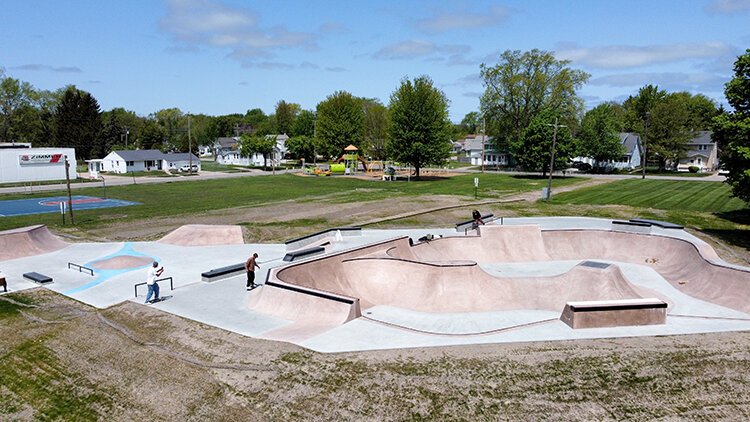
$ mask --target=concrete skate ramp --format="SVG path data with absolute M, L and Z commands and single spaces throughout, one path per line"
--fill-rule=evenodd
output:
M 329 282 L 328 277 L 315 277 L 316 271 L 306 277 L 303 272 L 287 271 L 280 272 L 278 276 L 288 282 L 316 289 L 328 290 L 340 294 L 359 298 L 362 309 L 378 305 L 388 305 L 423 312 L 479 312 L 524 309 L 562 311 L 567 301 L 631 299 L 644 297 L 624 277 L 617 266 L 609 266 L 605 269 L 576 266 L 568 272 L 555 277 L 497 278 L 485 273 L 477 264 L 451 265 L 430 264 L 387 258 L 356 258 L 339 261 L 339 276 L 335 284 Z
M 592 259 L 604 259 L 650 266 L 681 292 L 696 298 L 744 312 L 750 312 L 750 271 L 726 267 L 721 262 L 714 250 L 707 245 L 696 246 L 692 243 L 684 240 L 667 237 L 595 230 L 557 230 L 543 232 L 545 248 L 553 260 Z
M 69 244 L 50 232 L 46 225 L 36 225 L 10 230 L 0 231 L 0 261 L 13 259 L 53 252 L 67 247 Z
M 508 262 L 546 261 L 551 260 L 545 249 L 540 228 L 536 225 L 503 226 L 497 225 L 480 226 L 478 235 L 439 238 L 428 242 L 419 243 L 410 248 L 401 247 L 390 250 L 388 254 L 394 257 L 416 261 L 436 262 L 450 260 L 469 260 L 479 263 Z
M 267 339 L 291 341 L 302 341 L 331 329 L 359 316 L 359 307 L 357 299 L 352 299 L 350 304 L 343 301 L 331 300 L 302 292 L 264 285 L 255 293 L 251 295 L 248 304 L 248 308 L 254 311 L 273 315 L 294 322 L 287 326 L 264 333 L 262 337 Z
M 244 240 L 241 227 L 232 225 L 183 225 L 160 239 L 159 242 L 183 246 L 198 246 L 227 245 L 244 244 Z

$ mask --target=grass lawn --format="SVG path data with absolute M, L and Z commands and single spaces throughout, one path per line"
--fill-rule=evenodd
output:
M 285 200 L 308 201 L 312 202 L 323 200 L 329 203 L 344 203 L 380 200 L 423 195 L 456 195 L 474 199 L 474 176 L 480 179 L 479 198 L 498 198 L 516 193 L 539 190 L 546 185 L 546 179 L 533 176 L 514 176 L 494 174 L 468 174 L 447 178 L 407 182 L 403 181 L 387 182 L 344 177 L 303 177 L 291 175 L 261 176 L 227 179 L 199 180 L 188 182 L 116 186 L 107 187 L 107 197 L 143 203 L 136 206 L 81 211 L 77 213 L 76 222 L 79 226 L 93 226 L 113 220 L 136 220 L 154 217 L 196 214 L 211 210 L 258 205 Z M 15 217 L 0 218 L 0 230 L 35 224 L 46 224 L 54 227 L 60 223 L 58 215 L 53 213 Z M 33 195 L 0 195 L 0 200 L 63 195 L 65 192 L 46 192 Z M 586 178 L 556 178 L 555 186 L 563 186 L 583 182 Z M 102 187 L 76 190 L 77 195 L 102 196 Z
M 570 204 L 621 205 L 643 208 L 651 208 L 665 210 L 714 212 L 727 212 L 740 210 L 746 207 L 744 202 L 730 196 L 730 186 L 720 182 L 689 182 L 666 180 L 649 180 L 630 179 L 560 194 L 552 202 Z

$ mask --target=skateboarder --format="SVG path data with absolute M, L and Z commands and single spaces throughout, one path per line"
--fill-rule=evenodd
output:
M 247 284 L 246 286 L 248 290 L 255 288 L 256 286 L 254 282 L 255 276 L 255 268 L 260 268 L 256 261 L 258 254 L 253 252 L 253 255 L 247 260 L 245 264 L 245 268 L 247 273 Z
M 478 225 L 483 225 L 485 224 L 482 219 L 479 211 L 475 209 L 472 213 L 473 222 L 472 225 L 472 229 L 476 229 L 480 226 Z
M 150 267 L 147 273 L 147 278 L 146 282 L 148 287 L 148 291 L 145 303 L 151 303 L 155 302 L 159 300 L 159 286 L 157 282 L 156 283 L 156 278 L 162 274 L 164 270 L 164 267 L 158 268 L 159 265 L 158 262 L 154 261 L 151 268 Z M 150 301 L 152 294 L 153 294 L 155 298 L 153 302 Z

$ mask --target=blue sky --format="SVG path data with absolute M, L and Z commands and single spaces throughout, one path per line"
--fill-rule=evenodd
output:
M 732 62 L 750 46 L 750 0 L 459 1 L 349 1 L 132 0 L 126 1 L 92 0 L 3 0 L 0 20 L 0 64 L 6 75 L 29 82 L 37 88 L 54 90 L 70 83 L 95 95 L 103 111 L 120 106 L 144 116 L 163 108 L 177 107 L 186 112 L 215 115 L 241 113 L 258 106 L 270 114 L 279 100 L 298 103 L 308 110 L 336 90 L 346 90 L 358 96 L 379 98 L 385 105 L 402 78 L 428 74 L 450 100 L 451 119 L 458 122 L 468 112 L 477 110 L 483 87 L 479 75 L 480 63 L 495 64 L 501 51 L 538 49 L 554 51 L 557 58 L 571 60 L 571 66 L 589 72 L 592 79 L 579 93 L 591 107 L 603 101 L 623 99 L 650 82 L 670 91 L 685 90 L 723 102 L 723 84 L 732 77 Z

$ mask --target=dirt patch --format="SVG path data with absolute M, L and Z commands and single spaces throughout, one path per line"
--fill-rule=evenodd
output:
M 134 420 L 144 418 L 162 420 L 424 420 L 485 420 L 489 419 L 528 420 L 603 420 L 704 419 L 747 420 L 750 415 L 750 333 L 723 333 L 700 335 L 427 348 L 339 354 L 319 354 L 288 344 L 249 338 L 167 314 L 152 308 L 129 302 L 100 311 L 41 288 L 0 298 L 0 390 L 3 395 L 0 419 Z

